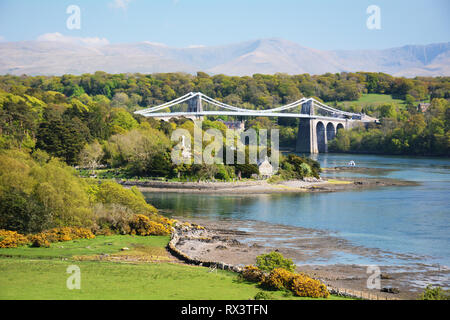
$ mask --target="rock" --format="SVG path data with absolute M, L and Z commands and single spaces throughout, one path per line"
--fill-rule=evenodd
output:
M 218 245 L 217 247 L 216 245 L 216 249 L 220 250 L 224 250 L 228 248 L 227 247 L 222 245 Z
M 393 287 L 384 287 L 379 291 L 393 294 L 397 294 L 401 292 L 400 291 L 399 288 Z
M 238 240 L 234 239 L 229 240 L 227 241 L 229 245 L 234 246 L 240 246 L 241 244 Z
M 380 277 L 382 279 L 393 279 L 391 278 L 393 277 L 388 274 L 381 274 Z
M 131 250 L 127 247 L 124 247 L 120 250 L 122 251 L 126 251 Z
M 191 247 L 190 250 L 195 250 L 195 248 L 193 247 Z

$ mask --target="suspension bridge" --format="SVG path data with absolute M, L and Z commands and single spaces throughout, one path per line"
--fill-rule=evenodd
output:
M 276 117 L 299 118 L 299 127 L 296 148 L 297 152 L 311 153 L 328 152 L 328 141 L 333 140 L 339 129 L 349 129 L 359 122 L 372 122 L 377 120 L 361 114 L 346 112 L 329 106 L 313 98 L 303 98 L 297 101 L 281 106 L 269 109 L 259 110 L 254 110 L 236 107 L 219 101 L 208 96 L 200 92 L 191 92 L 169 102 L 157 106 L 137 111 L 134 113 L 147 117 L 168 120 L 172 118 L 186 117 L 194 120 L 196 119 L 200 120 L 208 116 L 264 117 Z

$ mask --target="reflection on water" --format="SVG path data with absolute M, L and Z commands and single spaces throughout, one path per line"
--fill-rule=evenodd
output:
M 429 262 L 450 266 L 450 202 L 449 198 L 450 184 L 450 159 L 393 157 L 365 155 L 339 155 L 329 154 L 317 156 L 323 167 L 343 166 L 353 159 L 359 167 L 391 169 L 387 171 L 378 171 L 377 176 L 421 182 L 420 186 L 382 188 L 373 190 L 329 193 L 257 195 L 225 195 L 145 193 L 147 199 L 158 208 L 168 210 L 168 214 L 189 217 L 201 216 L 216 219 L 229 218 L 233 219 L 262 221 L 275 224 L 281 224 L 333 231 L 339 236 L 349 240 L 354 244 L 402 253 L 411 253 L 423 256 L 430 256 Z M 352 176 L 347 171 L 337 173 L 327 173 L 328 177 L 339 176 Z M 370 177 L 370 175 L 358 174 L 356 175 Z M 353 263 L 363 263 L 356 259 Z

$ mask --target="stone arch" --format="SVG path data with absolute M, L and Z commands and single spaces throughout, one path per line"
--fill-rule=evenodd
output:
M 339 123 L 336 128 L 336 134 L 339 130 L 344 129 L 344 125 L 340 123 Z
M 316 126 L 317 143 L 318 151 L 320 154 L 321 152 L 323 153 L 327 151 L 326 144 L 326 132 L 325 127 L 323 123 L 319 121 Z
M 328 142 L 334 139 L 336 135 L 336 132 L 334 124 L 331 122 L 329 122 L 326 127 L 327 140 Z

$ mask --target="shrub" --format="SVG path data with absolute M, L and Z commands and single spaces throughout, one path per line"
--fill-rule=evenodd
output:
M 278 252 L 271 252 L 268 254 L 263 254 L 257 257 L 257 266 L 262 270 L 270 272 L 276 268 L 282 268 L 289 271 L 293 272 L 295 269 L 295 265 L 292 261 L 291 259 L 284 258 L 282 254 Z
M 131 234 L 135 234 L 143 236 L 156 235 L 169 235 L 171 232 L 169 228 L 160 223 L 155 222 L 150 220 L 150 218 L 144 215 L 135 215 L 130 222 Z
M 41 234 L 37 234 L 29 236 L 29 238 L 32 247 L 50 247 L 50 243 L 44 233 L 39 233 Z
M 254 296 L 254 300 L 275 300 L 274 296 L 268 292 L 260 291 Z
M 294 274 L 293 273 L 282 268 L 277 268 L 272 270 L 269 276 L 265 277 L 265 278 L 261 284 L 264 287 L 268 289 L 274 290 L 289 289 L 289 286 L 291 281 L 294 276 Z
M 95 234 L 104 234 L 104 232 L 108 233 L 108 231 L 111 233 L 121 234 L 123 235 L 131 233 L 131 229 L 129 223 L 134 216 L 133 212 L 129 209 L 121 205 L 116 204 L 112 204 L 106 205 L 100 203 L 94 206 L 94 213 L 95 221 L 94 225 L 93 230 Z
M 40 152 L 38 161 L 25 152 L 17 150 L 1 150 L 0 155 L 0 228 L 23 233 L 30 233 L 41 232 L 51 227 L 68 226 L 76 226 L 89 227 L 92 223 L 92 211 L 88 195 L 86 191 L 87 183 L 75 175 L 74 169 L 54 158 L 47 161 L 45 153 Z
M 423 292 L 420 297 L 423 300 L 450 300 L 450 295 L 449 291 L 444 290 L 440 287 L 433 287 L 432 285 L 428 285 Z
M 301 274 L 296 274 L 291 278 L 289 288 L 295 295 L 302 297 L 322 298 L 326 298 L 330 295 L 325 285 L 320 282 L 319 280 L 313 279 L 305 275 Z
M 61 228 L 54 228 L 37 234 L 31 235 L 30 234 L 28 238 L 32 244 L 33 247 L 49 247 L 51 242 L 60 242 L 73 240 L 78 239 L 91 239 L 96 237 L 90 230 L 84 228 L 70 227 L 63 227 Z
M 120 205 L 127 208 L 136 214 L 151 214 L 157 212 L 156 208 L 146 202 L 144 197 L 140 191 L 135 187 L 130 188 L 132 189 L 127 189 L 116 183 L 107 181 L 109 182 L 104 182 L 99 186 L 97 190 L 94 190 L 94 198 L 95 202 L 99 202 L 105 205 L 115 204 Z
M 0 232 L 0 248 L 14 248 L 28 243 L 28 241 L 27 237 L 14 231 L 5 230 L 1 229 Z
M 241 274 L 241 277 L 246 280 L 252 282 L 260 282 L 264 280 L 264 272 L 258 268 L 252 265 L 249 265 L 245 267 Z

